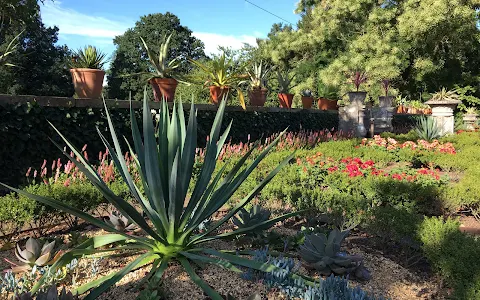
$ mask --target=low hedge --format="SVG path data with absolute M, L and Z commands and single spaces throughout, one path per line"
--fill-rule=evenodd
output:
M 426 256 L 435 269 L 442 275 L 449 287 L 453 288 L 452 299 L 467 300 L 480 299 L 480 240 L 459 231 L 459 222 L 451 219 L 444 220 L 441 218 L 427 218 L 421 224 L 418 231 L 419 238 L 422 242 L 422 248 Z
M 91 158 L 105 148 L 96 131 L 97 125 L 103 133 L 108 133 L 104 109 L 98 108 L 66 107 L 47 107 L 28 103 L 26 104 L 4 104 L 0 111 L 0 138 L 2 142 L 0 146 L 0 168 L 5 171 L 0 174 L 0 182 L 18 186 L 24 182 L 25 172 L 30 167 L 36 167 L 41 165 L 45 158 L 48 162 L 62 155 L 59 151 L 49 140 L 49 136 L 60 142 L 47 120 L 54 124 L 58 129 L 78 147 L 88 144 L 87 152 Z M 292 112 L 287 110 L 281 111 L 243 111 L 227 109 L 224 119 L 223 129 L 233 120 L 235 124 L 230 133 L 230 138 L 233 143 L 252 141 L 270 136 L 287 128 L 291 131 L 332 129 L 338 127 L 338 114 L 334 112 L 320 112 L 312 113 L 307 110 Z M 111 113 L 118 136 L 131 137 L 129 115 L 129 110 L 121 108 L 111 108 Z M 213 122 L 216 112 L 212 110 L 200 110 L 198 114 L 198 141 L 199 147 L 205 145 L 206 138 Z

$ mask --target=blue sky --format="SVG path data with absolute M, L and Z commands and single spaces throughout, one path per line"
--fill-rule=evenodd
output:
M 131 0 L 57 0 L 44 2 L 47 4 L 41 6 L 42 19 L 47 26 L 59 26 L 59 44 L 65 44 L 75 49 L 91 43 L 109 54 L 114 50 L 112 39 L 134 25 L 140 16 L 151 13 L 164 13 L 168 11 L 177 15 L 181 19 L 181 24 L 189 27 L 197 38 L 201 39 L 205 44 L 207 53 L 216 52 L 218 45 L 240 48 L 244 42 L 253 44 L 256 37 L 265 38 L 273 23 L 281 22 L 281 20 L 259 9 L 243 0 Z M 295 24 L 299 18 L 294 12 L 297 0 L 250 0 L 250 1 Z

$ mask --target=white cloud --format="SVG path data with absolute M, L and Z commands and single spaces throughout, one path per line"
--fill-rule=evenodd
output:
M 47 26 L 58 26 L 60 35 L 77 35 L 98 38 L 109 38 L 113 39 L 115 36 L 123 34 L 128 27 L 130 22 L 121 22 L 112 20 L 102 17 L 92 16 L 62 7 L 62 1 L 47 1 L 41 8 L 42 19 Z
M 132 20 L 126 20 L 122 22 L 105 17 L 93 16 L 63 7 L 61 1 L 55 1 L 47 1 L 41 8 L 42 19 L 47 26 L 57 26 L 59 29 L 59 34 L 63 41 L 70 45 L 77 44 L 81 39 L 81 44 L 91 44 L 106 47 L 113 52 L 113 45 L 112 40 L 115 36 L 123 34 L 126 30 L 134 24 Z M 215 33 L 203 32 L 193 32 L 193 35 L 204 42 L 206 54 L 218 53 L 218 46 L 229 47 L 233 49 L 240 49 L 245 43 L 256 46 L 256 38 L 261 38 L 266 35 L 256 31 L 251 35 L 224 35 Z
M 236 50 L 241 48 L 245 43 L 254 46 L 256 45 L 256 36 L 244 35 L 239 36 L 229 35 L 225 35 L 213 33 L 199 32 L 193 32 L 193 35 L 197 38 L 203 41 L 205 45 L 205 52 L 208 56 L 208 54 L 218 53 L 218 47 L 221 46 L 225 47 L 229 47 Z

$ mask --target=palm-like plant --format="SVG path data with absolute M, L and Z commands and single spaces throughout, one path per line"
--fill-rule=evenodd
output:
M 180 66 L 180 57 L 177 57 L 171 60 L 168 59 L 171 38 L 173 34 L 171 34 L 166 38 L 164 37 L 160 45 L 158 54 L 149 48 L 147 44 L 144 39 L 140 37 L 144 47 L 147 53 L 153 72 L 143 72 L 139 74 L 151 74 L 149 80 L 153 78 L 178 78 L 177 70 Z
M 72 60 L 71 65 L 72 68 L 79 68 L 96 69 L 101 70 L 106 62 L 107 62 L 107 58 L 106 54 L 102 52 L 95 47 L 90 45 L 83 48 L 77 49 L 79 50 L 73 52 Z
M 426 141 L 431 141 L 440 137 L 441 137 L 441 130 L 436 121 L 433 117 L 429 117 L 421 116 L 418 120 L 415 129 L 415 131 L 419 139 L 428 140 Z
M 195 78 L 192 80 L 202 83 L 204 87 L 213 86 L 219 87 L 225 89 L 233 88 L 233 89 L 237 90 L 241 106 L 245 109 L 245 102 L 243 93 L 240 88 L 240 87 L 245 81 L 248 75 L 240 74 L 234 71 L 234 63 L 232 58 L 227 59 L 225 53 L 222 53 L 222 55 L 213 59 L 213 60 L 208 63 L 204 63 L 190 59 L 189 61 L 203 71 L 206 78 L 199 79 Z
M 12 64 L 7 62 L 6 60 L 7 56 L 11 55 L 15 50 L 15 49 L 18 45 L 18 40 L 23 31 L 22 31 L 10 41 L 5 50 L 3 53 L 0 53 L 0 66 L 8 66 L 12 67 L 16 66 Z
M 113 147 L 98 129 L 100 137 L 108 149 L 114 163 L 142 211 L 140 212 L 128 202 L 113 193 L 76 147 L 63 136 L 57 129 L 53 127 L 74 154 L 72 157 L 60 145 L 56 144 L 61 151 L 82 171 L 91 182 L 118 211 L 145 232 L 146 237 L 120 231 L 93 216 L 53 199 L 32 194 L 4 185 L 20 194 L 78 217 L 111 233 L 91 238 L 62 256 L 50 269 L 55 270 L 63 266 L 76 257 L 113 250 L 139 256 L 121 270 L 79 287 L 75 292 L 82 294 L 95 287 L 85 299 L 94 299 L 132 270 L 152 264 L 148 277 L 153 282 L 160 280 L 169 263 L 173 261 L 179 262 L 195 283 L 200 286 L 211 299 L 218 300 L 224 299 L 199 277 L 192 267 L 191 263 L 208 263 L 220 266 L 238 273 L 244 272 L 237 265 L 269 272 L 278 268 L 269 264 L 252 261 L 248 259 L 228 252 L 205 248 L 204 242 L 246 234 L 262 226 L 273 224 L 296 214 L 295 212 L 262 222 L 250 227 L 236 229 L 227 233 L 216 234 L 216 230 L 228 221 L 256 196 L 263 188 L 292 158 L 293 154 L 287 157 L 225 216 L 200 233 L 196 233 L 199 225 L 217 212 L 230 198 L 261 161 L 277 144 L 281 135 L 267 147 L 249 164 L 245 165 L 255 147 L 239 160 L 228 173 L 225 166 L 218 173 L 213 174 L 220 153 L 230 131 L 231 123 L 222 135 L 220 131 L 226 102 L 221 103 L 214 121 L 200 173 L 187 203 L 186 199 L 195 160 L 197 133 L 197 120 L 193 102 L 190 110 L 188 126 L 185 122 L 182 104 L 174 108 L 171 118 L 166 102 L 162 102 L 160 115 L 157 126 L 153 124 L 147 99 L 145 96 L 143 107 L 143 140 L 132 107 L 131 119 L 134 148 L 129 144 L 130 153 L 136 153 L 134 158 L 139 171 L 144 193 L 134 181 L 128 170 L 110 115 L 105 105 L 105 109 L 111 136 Z M 45 280 L 43 276 L 31 291 L 36 292 Z M 106 250 L 102 247 L 112 244 L 118 245 Z M 300 278 L 299 275 L 290 275 L 294 278 Z

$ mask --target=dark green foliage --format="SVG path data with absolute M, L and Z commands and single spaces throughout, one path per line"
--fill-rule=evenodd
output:
M 417 116 L 413 115 L 401 114 L 394 114 L 392 120 L 392 125 L 395 133 L 407 133 L 411 131 L 415 127 L 417 119 Z
M 14 36 L 22 32 L 19 38 L 19 46 L 16 51 L 9 56 L 9 62 L 17 67 L 5 68 L 0 72 L 0 93 L 9 94 L 40 95 L 57 96 L 73 96 L 73 86 L 69 72 L 68 64 L 69 60 L 69 49 L 65 46 L 60 46 L 56 45 L 58 38 L 58 27 L 46 27 L 42 22 L 39 16 L 38 5 L 32 1 L 22 1 L 26 6 L 21 6 L 14 10 L 13 14 L 17 19 L 16 12 L 18 10 L 20 14 L 25 13 L 26 20 L 16 20 L 7 26 L 5 30 L 7 34 L 6 41 L 9 41 Z M 0 33 L 0 50 L 3 46 L 2 33 Z M 0 11 L 4 11 L 1 6 Z
M 1 166 L 10 171 L 0 174 L 0 182 L 17 185 L 23 182 L 26 170 L 30 167 L 39 168 L 45 158 L 49 162 L 60 157 L 60 151 L 48 140 L 50 136 L 55 136 L 52 129 L 45 120 L 50 121 L 66 135 L 76 146 L 81 148 L 84 144 L 88 144 L 87 151 L 92 161 L 94 161 L 99 152 L 105 150 L 103 143 L 97 138 L 96 125 L 103 134 L 107 131 L 105 114 L 103 109 L 95 108 L 75 108 L 41 107 L 37 105 L 23 104 L 25 105 L 7 105 L 0 109 L 0 140 L 6 141 L 0 145 Z M 226 111 L 222 131 L 233 120 L 237 126 L 232 127 L 230 134 L 231 141 L 235 143 L 251 141 L 268 137 L 283 130 L 288 127 L 290 131 L 331 129 L 337 127 L 338 121 L 338 115 L 334 113 L 317 113 L 299 112 L 293 113 L 286 111 L 278 112 Z M 203 147 L 215 116 L 216 111 L 198 111 L 198 146 Z M 128 109 L 112 109 L 112 116 L 118 136 L 129 136 L 130 125 Z M 56 142 L 60 142 L 56 137 Z
M 427 258 L 438 271 L 446 281 L 449 286 L 454 289 L 453 299 L 466 300 L 480 299 L 480 240 L 459 231 L 459 222 L 451 219 L 444 220 L 441 218 L 431 218 L 424 221 L 419 230 L 418 235 L 423 244 L 423 249 Z

